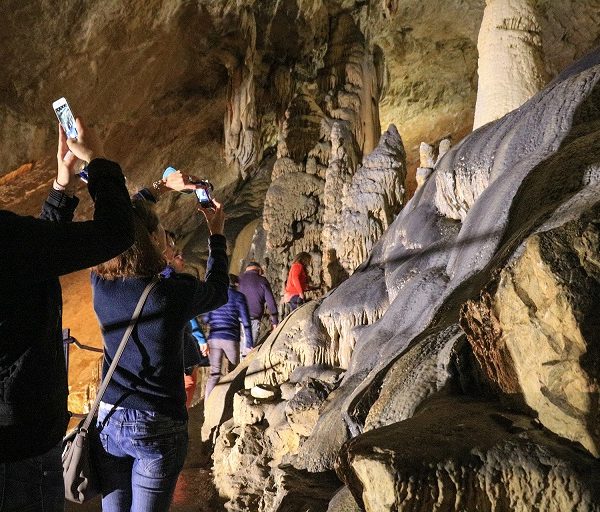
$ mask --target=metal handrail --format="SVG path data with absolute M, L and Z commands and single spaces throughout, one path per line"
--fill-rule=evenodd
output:
M 66 370 L 68 379 L 70 345 L 74 345 L 83 350 L 99 353 L 103 353 L 105 350 L 80 343 L 76 338 L 70 335 L 70 329 L 63 329 L 63 342 Z M 98 368 L 96 368 L 96 379 L 97 381 L 101 380 L 103 357 L 98 362 Z M 74 412 L 69 411 L 70 417 L 83 418 L 87 416 L 86 414 L 72 413 Z

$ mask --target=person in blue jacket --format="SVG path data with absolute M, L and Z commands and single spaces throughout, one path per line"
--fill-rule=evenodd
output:
M 239 363 L 240 345 L 240 321 L 243 326 L 245 338 L 246 348 L 250 350 L 253 346 L 251 323 L 246 298 L 237 288 L 239 281 L 238 276 L 229 273 L 230 285 L 228 291 L 228 303 L 204 315 L 203 319 L 209 326 L 210 330 L 208 339 L 210 368 L 210 374 L 206 385 L 205 398 L 207 398 L 220 379 L 221 373 L 221 361 L 224 353 L 229 363 L 230 370 Z

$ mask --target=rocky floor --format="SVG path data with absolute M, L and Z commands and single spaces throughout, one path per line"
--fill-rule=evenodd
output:
M 203 416 L 202 402 L 190 410 L 189 428 L 190 442 L 188 453 L 184 468 L 179 477 L 170 510 L 172 512 L 217 512 L 224 511 L 223 505 L 220 501 L 212 480 L 210 455 L 201 442 L 200 432 Z M 90 502 L 82 505 L 67 502 L 64 512 L 92 512 L 101 511 L 101 505 L 100 498 L 98 497 Z

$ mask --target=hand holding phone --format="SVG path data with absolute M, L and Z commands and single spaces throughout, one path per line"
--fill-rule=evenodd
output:
M 78 158 L 68 149 L 66 135 L 60 123 L 58 126 L 58 132 L 57 167 L 57 172 L 56 183 L 65 189 L 70 185 L 72 176 L 77 173 L 78 165 Z
M 218 234 L 222 235 L 224 231 L 224 227 L 225 215 L 222 205 L 217 201 L 213 199 L 214 208 L 204 208 L 199 205 L 198 210 L 203 213 L 207 221 L 208 228 L 211 235 Z
M 189 176 L 184 174 L 178 170 L 173 167 L 169 166 L 164 170 L 163 175 L 163 180 L 167 188 L 180 192 L 188 194 L 192 193 L 196 187 L 191 184 Z
M 100 157 L 103 153 L 102 145 L 99 141 L 94 131 L 86 127 L 82 119 L 80 118 L 75 119 L 69 106 L 64 97 L 53 102 L 53 107 L 63 131 L 66 139 L 65 143 L 68 149 L 61 154 L 64 161 L 69 160 L 68 167 L 72 169 L 73 163 L 70 158 L 73 155 L 83 162 L 88 163 L 95 158 Z M 87 182 L 87 172 L 85 169 L 78 173 L 80 177 L 83 181 Z M 61 151 L 59 140 L 59 152 Z
M 185 174 L 173 167 L 169 166 L 163 171 L 163 179 L 167 187 L 173 190 L 185 193 L 195 192 L 196 197 L 201 207 L 207 209 L 214 209 L 215 205 L 210 194 L 213 189 L 213 185 L 208 181 L 199 179 L 193 176 Z
M 202 208 L 207 209 L 214 209 L 216 208 L 215 204 L 212 199 L 210 191 L 211 191 L 212 185 L 207 182 L 203 182 L 201 187 L 195 190 L 195 192 L 198 202 Z

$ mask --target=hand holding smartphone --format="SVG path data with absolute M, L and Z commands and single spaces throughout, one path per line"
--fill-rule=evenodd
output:
M 195 192 L 198 202 L 202 208 L 209 209 L 214 209 L 216 208 L 215 204 L 212 199 L 211 194 L 212 185 L 208 182 L 204 182 L 202 187 L 195 190 Z
M 200 180 L 191 176 L 182 174 L 181 171 L 177 171 L 174 167 L 168 166 L 163 173 L 163 180 L 167 181 L 171 175 L 177 176 L 173 183 L 176 185 L 176 189 L 172 184 L 167 186 L 183 193 L 190 193 L 194 192 L 199 203 L 202 208 L 215 209 L 215 204 L 212 200 L 211 192 L 213 189 L 213 185 L 209 182 L 205 180 Z M 187 185 L 192 185 L 195 187 L 183 188 Z
M 224 226 L 225 214 L 222 205 L 217 200 L 212 200 L 214 207 L 203 208 L 200 204 L 197 209 L 203 214 L 206 219 L 208 228 L 211 235 L 224 233 Z
M 75 118 L 66 99 L 63 97 L 53 102 L 52 106 L 67 138 L 73 140 L 78 140 L 79 135 Z M 81 180 L 87 183 L 88 181 L 88 176 L 87 169 L 84 167 L 78 174 Z M 71 152 L 70 149 L 65 158 Z

